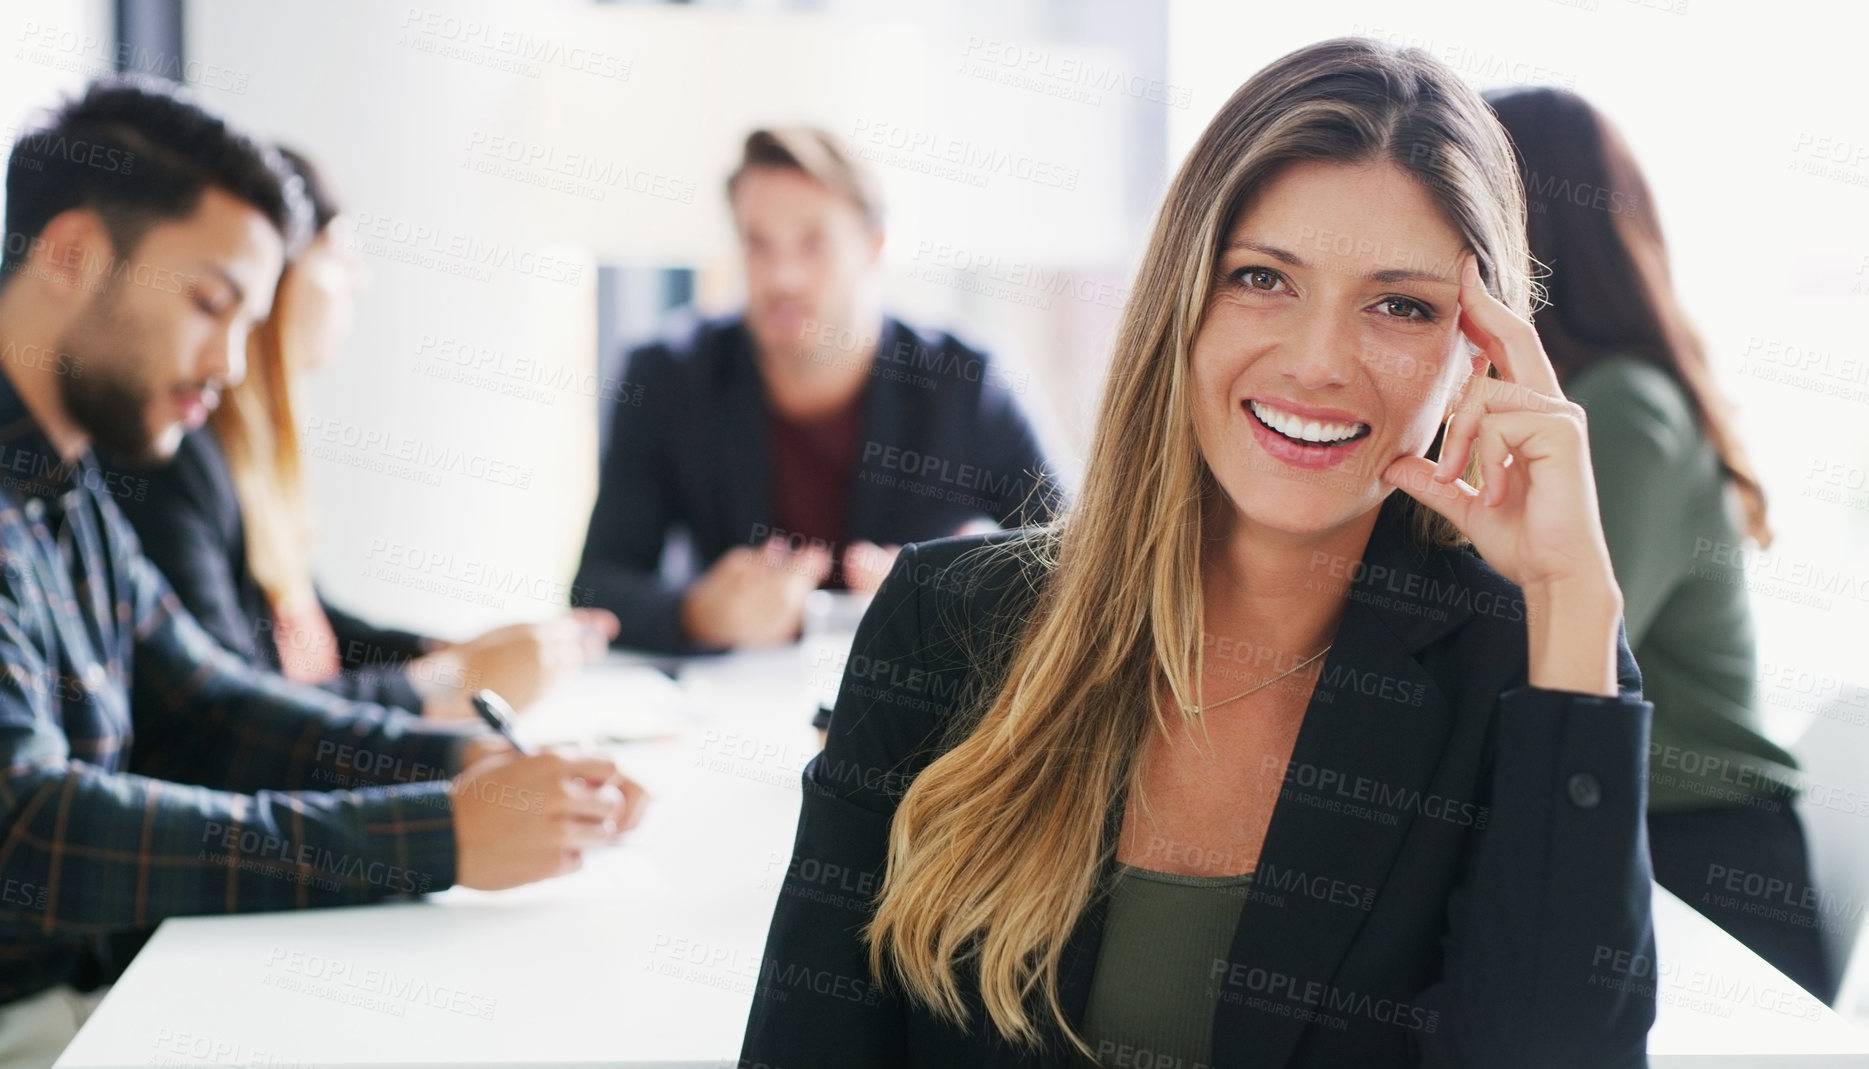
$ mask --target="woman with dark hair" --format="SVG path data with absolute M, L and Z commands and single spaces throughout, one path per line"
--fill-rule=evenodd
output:
M 302 181 L 314 210 L 314 235 L 280 277 L 271 314 L 249 337 L 246 375 L 214 411 L 206 428 L 186 435 L 173 462 L 162 469 L 129 473 L 149 483 L 145 495 L 120 500 L 148 556 L 164 574 L 187 609 L 217 641 L 244 659 L 349 698 L 375 702 L 441 718 L 472 718 L 469 693 L 489 687 L 522 709 L 560 676 L 602 652 L 617 626 L 607 610 L 575 609 L 548 620 L 499 628 L 465 642 L 452 643 L 371 625 L 325 604 L 313 585 L 311 525 L 302 478 L 294 379 L 331 361 L 347 339 L 362 268 L 341 238 L 340 208 L 317 169 L 300 153 L 279 149 Z
M 862 621 L 823 750 L 806 768 L 798 834 L 761 965 L 740 1064 L 825 1067 L 1139 1065 L 1641 1067 L 1653 1010 L 1650 866 L 1642 835 L 1648 707 L 1620 627 L 1621 600 L 1598 523 L 1582 411 L 1564 399 L 1532 327 L 1523 202 L 1506 138 L 1478 95 L 1429 54 L 1345 38 L 1294 51 L 1247 80 L 1205 129 L 1169 187 L 1118 331 L 1082 492 L 1054 526 L 907 546 Z
M 1585 407 L 1603 528 L 1624 599 L 1627 635 L 1643 671 L 1646 695 L 1655 707 L 1650 746 L 1649 839 L 1656 879 L 1827 1003 L 1835 996 L 1816 922 L 1805 838 L 1792 802 L 1797 767 L 1791 754 L 1764 737 L 1755 700 L 1757 657 L 1747 590 L 1713 560 L 1735 558 L 1748 537 L 1762 549 L 1771 542 L 1764 495 L 1712 376 L 1703 347 L 1676 300 L 1657 211 L 1637 162 L 1613 126 L 1583 99 L 1562 89 L 1534 88 L 1492 92 L 1486 96 L 1515 145 L 1528 197 L 1528 235 L 1533 259 L 1542 266 L 1545 301 L 1532 320 L 1568 397 Z M 1718 873 L 1753 875 L 1792 890 L 1766 903 L 1714 885 Z

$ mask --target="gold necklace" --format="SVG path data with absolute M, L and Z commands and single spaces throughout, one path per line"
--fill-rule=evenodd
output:
M 1334 641 L 1315 654 L 1282 673 L 1226 699 L 1203 705 L 1184 707 L 1184 712 L 1190 716 L 1197 716 L 1220 706 L 1226 705 L 1257 692 L 1286 677 L 1324 656 L 1333 647 Z

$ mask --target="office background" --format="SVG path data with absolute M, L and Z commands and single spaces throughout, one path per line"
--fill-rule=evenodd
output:
M 989 346 L 1006 366 L 1066 469 L 1080 462 L 1109 338 L 1156 199 L 1175 163 L 1228 92 L 1261 64 L 1305 41 L 1351 33 L 1429 48 L 1481 86 L 1545 83 L 1576 89 L 1614 117 L 1647 170 L 1670 239 L 1679 292 L 1701 330 L 1770 496 L 1778 543 L 1747 561 L 1761 638 L 1763 693 L 1775 735 L 1796 740 L 1819 708 L 1850 700 L 1869 614 L 1869 352 L 1869 122 L 1861 108 L 1861 45 L 1818 3 L 1745 6 L 1699 0 L 1536 0 L 1259 6 L 1208 0 L 679 4 L 337 0 L 9 0 L 0 7 L 6 132 L 91 76 L 128 65 L 180 79 L 237 122 L 306 151 L 324 166 L 351 214 L 349 239 L 372 275 L 346 355 L 308 383 L 302 426 L 321 536 L 320 579 L 334 601 L 379 619 L 451 636 L 550 611 L 565 600 L 594 486 L 603 411 L 632 387 L 620 377 L 623 346 L 657 332 L 679 304 L 725 312 L 737 302 L 736 256 L 721 187 L 744 131 L 757 124 L 808 120 L 836 132 L 879 172 L 888 197 L 887 293 L 895 310 Z

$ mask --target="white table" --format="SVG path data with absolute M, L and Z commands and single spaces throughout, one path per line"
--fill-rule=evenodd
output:
M 647 715 L 608 719 L 599 730 L 632 734 L 675 728 L 674 738 L 618 746 L 621 761 L 656 797 L 644 823 L 618 847 L 591 854 L 579 874 L 504 893 L 453 890 L 421 902 L 322 911 L 171 920 L 163 924 L 58 1063 L 60 1069 L 166 1065 L 260 1066 L 278 1069 L 318 1066 L 731 1066 L 737 1054 L 771 910 L 789 855 L 799 799 L 798 775 L 817 743 L 808 723 L 818 659 L 789 650 L 732 657 L 688 667 L 678 689 L 611 664 L 592 670 L 548 701 L 526 729 L 544 737 L 592 730 L 591 709 L 652 707 Z M 1710 1066 L 1760 1069 L 1869 1065 L 1869 1037 L 1800 993 L 1787 979 L 1681 902 L 1657 888 L 1655 911 L 1660 960 L 1659 1019 L 1649 1039 L 1655 1069 Z

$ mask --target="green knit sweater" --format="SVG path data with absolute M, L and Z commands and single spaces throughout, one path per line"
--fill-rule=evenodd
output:
M 1084 1035 L 1102 1066 L 1143 1065 L 1190 1069 L 1210 1069 L 1211 1032 L 1220 991 L 1213 981 L 1213 963 L 1228 956 L 1253 874 L 1213 877 L 1183 876 L 1118 864 L 1084 1023 Z
M 1597 362 L 1565 383 L 1565 394 L 1585 408 L 1602 521 L 1616 576 L 1624 597 L 1628 641 L 1641 670 L 1645 695 L 1654 705 L 1650 752 L 1650 809 L 1671 810 L 1726 804 L 1751 804 L 1794 783 L 1795 758 L 1761 734 L 1755 701 L 1757 658 L 1744 562 L 1751 557 L 1736 496 L 1695 416 L 1686 392 L 1664 371 L 1638 359 L 1618 356 Z

